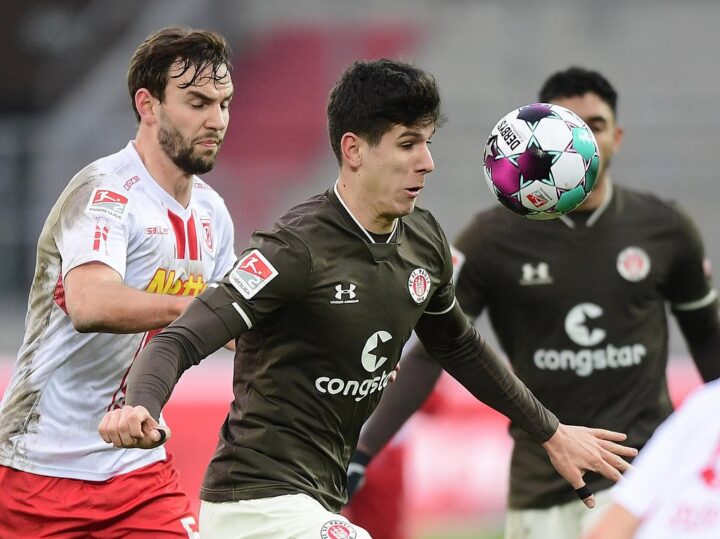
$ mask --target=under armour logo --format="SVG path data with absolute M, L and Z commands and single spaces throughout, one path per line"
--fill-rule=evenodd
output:
M 335 287 L 336 292 L 335 296 L 334 296 L 336 300 L 344 300 L 342 299 L 352 300 L 356 298 L 355 290 L 357 285 L 350 283 L 348 289 L 343 289 L 342 284 L 337 284 Z
M 519 282 L 522 285 L 530 285 L 551 284 L 553 280 L 549 272 L 549 265 L 543 261 L 534 266 L 529 263 L 523 264 L 522 269 L 522 276 Z

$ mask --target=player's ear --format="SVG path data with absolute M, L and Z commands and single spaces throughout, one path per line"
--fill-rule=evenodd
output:
M 348 163 L 349 167 L 356 168 L 362 164 L 362 154 L 361 147 L 362 139 L 352 132 L 347 132 L 342 136 L 340 146 L 343 161 Z
M 615 154 L 619 149 L 621 145 L 624 135 L 624 131 L 622 127 L 617 127 L 615 128 L 614 139 L 614 144 L 613 149 Z
M 156 108 L 153 106 L 159 101 L 155 98 L 154 98 L 148 90 L 144 88 L 141 88 L 136 91 L 134 98 L 136 108 L 140 116 L 142 122 L 147 123 L 155 123 Z

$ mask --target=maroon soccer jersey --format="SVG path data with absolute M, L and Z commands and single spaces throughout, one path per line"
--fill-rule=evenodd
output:
M 264 497 L 304 491 L 336 512 L 344 501 L 346 466 L 355 447 L 360 427 L 375 407 L 404 346 L 423 311 L 445 311 L 455 302 L 451 281 L 452 269 L 448 245 L 434 218 L 422 208 L 399 220 L 387 243 L 375 243 L 355 221 L 332 189 L 293 209 L 278 222 L 272 231 L 255 233 L 248 248 L 215 294 L 229 293 L 251 329 L 240 336 L 235 363 L 235 399 L 221 432 L 219 444 L 206 476 L 201 496 L 204 500 L 219 501 Z M 202 300 L 212 305 L 212 292 Z
M 457 299 L 467 313 L 475 317 L 487 308 L 491 324 L 517 375 L 521 378 L 541 402 L 564 423 L 606 428 L 627 433 L 629 446 L 641 447 L 671 409 L 665 374 L 668 354 L 668 332 L 666 306 L 679 310 L 701 309 L 713 304 L 716 295 L 704 266 L 703 246 L 697 230 L 688 217 L 675 206 L 652 196 L 616 186 L 609 204 L 592 214 L 576 213 L 558 220 L 539 222 L 521 218 L 501 207 L 480 213 L 462 232 L 455 245 L 465 257 L 456 285 Z M 542 447 L 516 426 L 510 426 L 515 443 L 511 468 L 510 505 L 515 508 L 545 507 L 576 499 L 575 493 L 555 471 Z M 587 473 L 586 480 L 594 490 L 611 485 L 609 480 Z

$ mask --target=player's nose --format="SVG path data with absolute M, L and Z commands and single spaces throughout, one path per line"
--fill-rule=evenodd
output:
M 209 107 L 209 114 L 206 120 L 206 127 L 219 131 L 226 129 L 228 122 L 228 118 L 227 109 L 219 104 Z
M 419 162 L 419 166 L 420 172 L 426 174 L 432 172 L 434 169 L 434 161 L 428 145 L 425 145 L 423 148 L 421 157 Z

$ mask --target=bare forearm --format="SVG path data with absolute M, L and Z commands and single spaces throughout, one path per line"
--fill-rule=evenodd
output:
M 638 527 L 639 523 L 639 519 L 617 504 L 612 504 L 588 535 L 584 535 L 582 539 L 631 539 Z
M 68 310 L 76 330 L 80 332 L 136 333 L 166 327 L 181 314 L 192 298 L 181 296 L 154 294 L 131 288 L 121 283 L 103 283 L 102 287 L 85 287 L 78 292 L 73 299 L 73 303 L 68 305 Z

